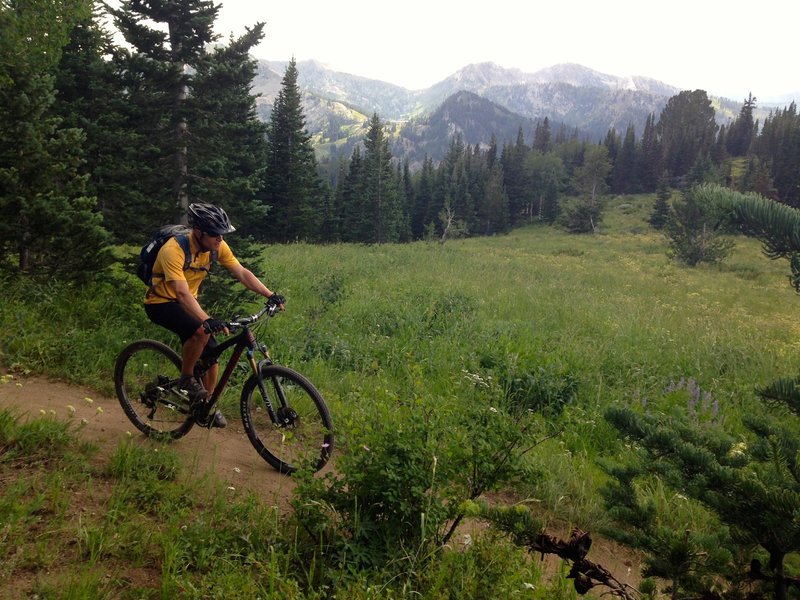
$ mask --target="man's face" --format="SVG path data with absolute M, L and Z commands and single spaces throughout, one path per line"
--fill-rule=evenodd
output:
M 217 251 L 219 248 L 223 238 L 222 234 L 214 234 L 206 232 L 202 232 L 201 239 L 201 245 L 205 251 Z

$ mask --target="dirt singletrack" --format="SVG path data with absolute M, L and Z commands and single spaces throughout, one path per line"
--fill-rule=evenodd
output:
M 128 438 L 142 444 L 159 446 L 138 431 L 126 417 L 116 398 L 104 396 L 87 388 L 38 376 L 0 375 L 0 409 L 9 409 L 24 419 L 38 418 L 48 415 L 61 419 L 74 420 L 83 439 L 97 445 L 100 460 L 111 456 L 120 442 Z M 226 409 L 228 428 L 207 430 L 196 426 L 184 437 L 169 444 L 182 458 L 188 475 L 201 476 L 243 492 L 253 491 L 266 502 L 283 510 L 290 510 L 289 502 L 294 486 L 291 477 L 278 473 L 258 456 L 242 427 L 238 412 Z M 641 555 L 598 536 L 591 550 L 591 558 L 612 571 L 624 584 L 638 586 Z M 551 575 L 558 572 L 560 561 L 552 556 L 543 557 L 545 573 Z M 478 533 L 485 525 L 466 523 L 461 527 L 464 532 Z M 323 474 L 332 468 L 330 463 L 322 470 Z M 562 534 L 569 535 L 565 529 Z
M 139 432 L 127 418 L 116 398 L 105 396 L 83 387 L 38 376 L 27 377 L 5 374 L 0 377 L 0 409 L 8 409 L 25 420 L 50 415 L 58 419 L 73 420 L 83 439 L 96 445 L 100 456 L 110 456 L 121 441 L 130 438 L 142 444 L 160 445 Z M 280 474 L 259 457 L 247 437 L 238 414 L 227 410 L 228 426 L 224 429 L 209 429 L 194 427 L 186 436 L 169 444 L 183 459 L 188 475 L 208 476 L 238 490 L 254 492 L 267 502 L 286 508 L 294 486 L 291 477 Z

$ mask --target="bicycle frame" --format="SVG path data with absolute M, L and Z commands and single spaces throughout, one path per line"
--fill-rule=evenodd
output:
M 273 317 L 276 307 L 267 307 L 255 315 L 237 320 L 228 324 L 229 328 L 240 328 L 241 332 L 230 338 L 220 343 L 205 355 L 201 357 L 200 361 L 210 358 L 216 360 L 229 348 L 233 347 L 233 352 L 215 386 L 214 391 L 206 404 L 210 414 L 225 389 L 234 370 L 239 363 L 240 358 L 245 351 L 252 373 L 256 376 L 269 416 L 275 424 L 279 422 L 271 400 L 264 385 L 261 373 L 261 366 L 273 364 L 265 345 L 258 345 L 254 334 L 248 324 L 257 322 L 266 312 Z M 256 350 L 260 350 L 264 356 L 263 360 L 256 362 L 255 355 Z M 204 375 L 208 367 L 201 368 L 201 374 Z

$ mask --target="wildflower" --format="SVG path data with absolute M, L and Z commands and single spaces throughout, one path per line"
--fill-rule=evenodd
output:
M 89 423 L 88 422 L 87 419 L 83 418 L 81 420 L 81 424 L 85 425 Z
M 21 383 L 16 383 L 16 386 L 19 387 L 23 387 L 23 384 Z
M 74 414 L 76 410 L 74 406 L 70 405 L 67 406 L 69 412 Z
M 493 407 L 490 407 L 489 410 L 490 412 L 497 413 L 499 412 L 497 408 Z
M 534 590 L 535 588 L 536 590 L 535 585 L 524 581 L 523 586 L 526 589 Z
M 233 470 L 235 473 L 239 473 L 241 472 L 240 468 L 236 467 L 234 467 Z
M 362 447 L 365 451 L 370 452 L 370 450 L 366 445 L 362 445 Z
M 44 416 L 45 414 L 46 416 L 46 411 L 44 409 L 40 409 L 40 414 Z
M 96 409 L 97 414 L 98 413 L 102 413 L 104 412 L 102 407 L 100 406 L 99 405 Z
M 84 397 L 84 401 L 88 404 L 92 404 L 94 400 L 89 397 Z
M 125 436 L 132 437 L 132 433 L 128 430 L 126 430 L 125 434 L 127 435 Z
M 231 486 L 229 486 L 228 485 L 227 490 L 233 492 L 231 491 L 235 491 L 235 487 Z

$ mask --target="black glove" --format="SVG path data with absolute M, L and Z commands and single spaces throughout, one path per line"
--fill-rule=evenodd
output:
M 219 333 L 224 331 L 227 326 L 225 322 L 219 319 L 211 318 L 207 318 L 203 323 L 204 330 L 208 333 Z
M 285 305 L 286 301 L 285 297 L 277 293 L 275 293 L 268 298 L 268 303 L 278 306 Z

